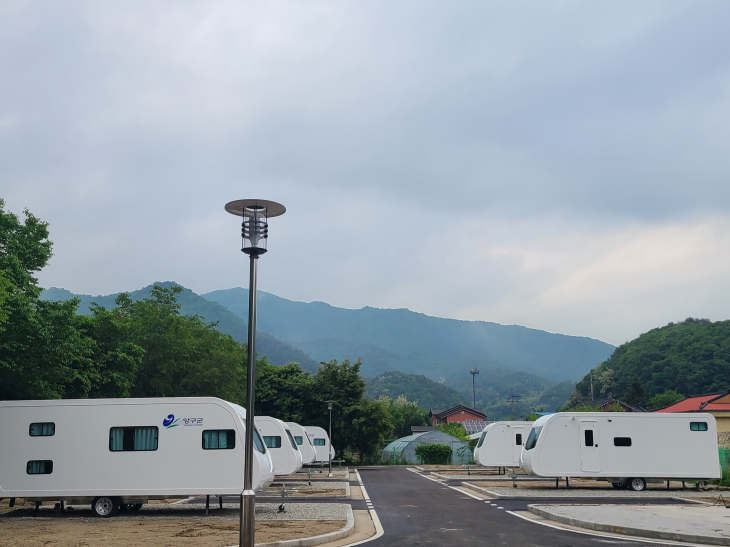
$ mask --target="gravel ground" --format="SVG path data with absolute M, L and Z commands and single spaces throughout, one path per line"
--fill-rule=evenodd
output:
M 342 482 L 327 482 L 319 483 L 314 486 L 309 487 L 307 481 L 286 481 L 286 485 L 287 489 L 292 488 L 298 488 L 300 489 L 305 488 L 330 489 L 334 490 L 339 489 L 345 490 L 348 483 Z M 275 482 L 268 488 L 264 491 L 280 491 L 284 483 L 279 483 Z

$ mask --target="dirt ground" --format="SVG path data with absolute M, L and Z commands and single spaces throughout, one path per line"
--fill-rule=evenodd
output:
M 33 504 L 24 504 L 23 500 L 18 500 L 14 509 L 10 509 L 8 499 L 0 502 L 0 547 L 137 547 L 141 545 L 150 545 L 154 547 L 222 547 L 238 543 L 239 524 L 237 519 L 226 520 L 197 518 L 162 519 L 146 516 L 136 519 L 64 518 L 43 517 L 35 518 L 2 518 L 2 514 L 24 507 L 33 508 Z M 257 521 L 256 526 L 256 542 L 259 543 L 309 537 L 340 530 L 345 524 L 344 520 L 301 521 Z
M 235 519 L 230 521 L 193 519 L 137 520 L 89 519 L 60 520 L 43 518 L 35 519 L 0 520 L 0 547 L 37 547 L 41 546 L 60 547 L 137 547 L 141 545 L 150 545 L 156 547 L 220 547 L 238 544 L 239 524 Z M 345 521 L 265 521 L 256 523 L 256 542 L 259 543 L 309 537 L 339 530 L 344 526 Z

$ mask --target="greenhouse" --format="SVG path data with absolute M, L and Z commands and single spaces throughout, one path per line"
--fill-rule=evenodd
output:
M 398 439 L 392 442 L 383 449 L 381 457 L 383 461 L 399 463 L 405 462 L 415 464 L 422 463 L 419 457 L 416 453 L 416 447 L 420 445 L 438 444 L 443 445 L 450 445 L 452 450 L 451 463 L 455 465 L 467 464 L 473 461 L 472 452 L 467 442 L 462 441 L 452 436 L 437 430 L 415 433 L 409 436 Z

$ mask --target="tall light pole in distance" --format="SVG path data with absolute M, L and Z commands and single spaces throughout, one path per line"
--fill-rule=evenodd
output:
M 480 373 L 478 368 L 474 368 L 470 369 L 470 371 L 471 376 L 472 374 L 473 382 L 473 408 L 476 409 L 475 394 L 475 376 Z
M 286 210 L 284 206 L 278 203 L 265 200 L 248 199 L 232 201 L 226 204 L 225 210 L 234 215 L 242 217 L 242 252 L 248 254 L 250 259 L 249 297 L 248 322 L 246 420 L 244 452 L 244 488 L 240 498 L 240 526 L 239 543 L 240 547 L 255 547 L 255 494 L 252 483 L 253 467 L 255 383 L 255 352 L 257 308 L 257 265 L 259 256 L 267 252 L 268 226 L 268 219 L 284 214 Z
M 330 446 L 328 451 L 329 461 L 329 470 L 328 477 L 333 477 L 332 470 L 332 415 L 332 411 L 334 400 L 329 400 L 324 402 L 327 402 L 329 413 L 329 434 Z

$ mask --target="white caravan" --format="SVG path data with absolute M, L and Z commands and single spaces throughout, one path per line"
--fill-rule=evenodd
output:
M 315 459 L 315 451 L 310 439 L 303 427 L 295 422 L 286 422 L 301 453 L 302 457 L 302 463 L 306 465 L 312 463 Z
M 522 448 L 532 424 L 531 422 L 510 421 L 491 423 L 485 427 L 474 451 L 474 462 L 485 466 L 506 467 L 519 467 Z
M 282 421 L 272 417 L 266 416 L 255 416 L 256 427 L 260 432 L 273 461 L 276 475 L 288 475 L 294 473 L 302 468 L 302 456 L 288 426 Z
M 315 450 L 315 462 L 329 462 L 330 456 L 334 457 L 334 451 L 331 445 L 330 440 L 326 432 L 323 428 L 315 426 L 305 426 L 304 428 L 310 439 Z
M 0 401 L 0 498 L 25 498 L 30 501 L 52 500 L 75 504 L 90 503 L 97 516 L 113 516 L 121 505 L 138 510 L 147 500 L 205 495 L 240 495 L 243 490 L 245 413 L 241 407 L 216 398 L 149 398 L 145 399 L 119 399 Z M 273 464 L 261 439 L 255 434 L 253 481 L 255 489 L 260 490 L 273 482 Z
M 540 418 L 535 421 L 521 454 L 521 467 L 529 473 L 543 477 L 590 477 L 609 481 L 617 488 L 627 487 L 637 491 L 645 490 L 647 480 L 715 479 L 722 475 L 717 453 L 717 437 L 715 417 L 705 413 L 581 413 L 562 412 Z

